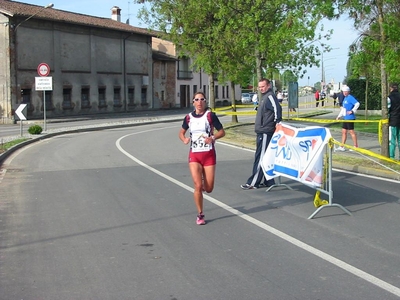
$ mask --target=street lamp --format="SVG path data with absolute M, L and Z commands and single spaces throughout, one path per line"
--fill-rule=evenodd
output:
M 324 67 L 324 62 L 336 58 L 329 58 L 325 60 L 323 55 L 324 53 L 324 49 L 321 54 L 322 61 L 321 68 L 322 66 L 321 70 L 322 74 L 321 73 L 322 78 L 321 85 L 321 90 L 324 90 L 326 83 L 325 71 L 326 71 Z M 341 49 L 339 48 L 330 48 L 329 51 L 334 50 Z M 322 47 L 324 45 L 320 43 Z
M 16 31 L 19 26 L 23 23 L 27 21 L 38 14 L 39 13 L 43 10 L 49 8 L 51 8 L 55 5 L 52 3 L 49 4 L 43 7 L 35 13 L 19 23 L 15 26 L 13 27 L 14 31 Z

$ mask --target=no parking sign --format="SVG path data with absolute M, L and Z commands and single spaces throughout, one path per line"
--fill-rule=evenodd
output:
M 48 64 L 44 63 L 40 63 L 38 66 L 37 71 L 39 76 L 45 77 L 49 75 L 50 71 L 50 68 Z

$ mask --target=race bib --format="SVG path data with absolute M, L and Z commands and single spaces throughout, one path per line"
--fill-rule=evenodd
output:
M 192 145 L 191 143 L 192 152 L 204 152 L 208 151 L 212 149 L 212 144 L 206 144 L 204 139 L 208 137 L 202 133 L 199 134 L 192 134 Z

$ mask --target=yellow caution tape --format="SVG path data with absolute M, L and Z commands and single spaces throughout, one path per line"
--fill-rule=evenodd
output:
M 320 206 L 329 204 L 330 203 L 326 200 L 322 200 L 320 197 L 320 192 L 321 191 L 317 190 L 314 198 L 314 206 L 316 207 L 320 207 Z
M 399 165 L 400 165 L 400 161 L 397 161 L 387 157 L 362 148 L 356 147 L 351 146 L 346 144 L 342 144 L 342 143 L 331 138 L 332 142 L 333 143 L 337 145 L 342 146 L 349 149 L 353 150 L 355 152 L 361 153 L 371 157 L 377 158 L 377 159 L 392 163 Z

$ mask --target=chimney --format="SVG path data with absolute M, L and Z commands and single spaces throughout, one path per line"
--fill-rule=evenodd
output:
M 114 20 L 120 22 L 121 20 L 121 13 L 120 15 L 121 9 L 117 6 L 113 6 L 111 10 L 112 12 L 112 17 L 111 15 L 112 20 Z

